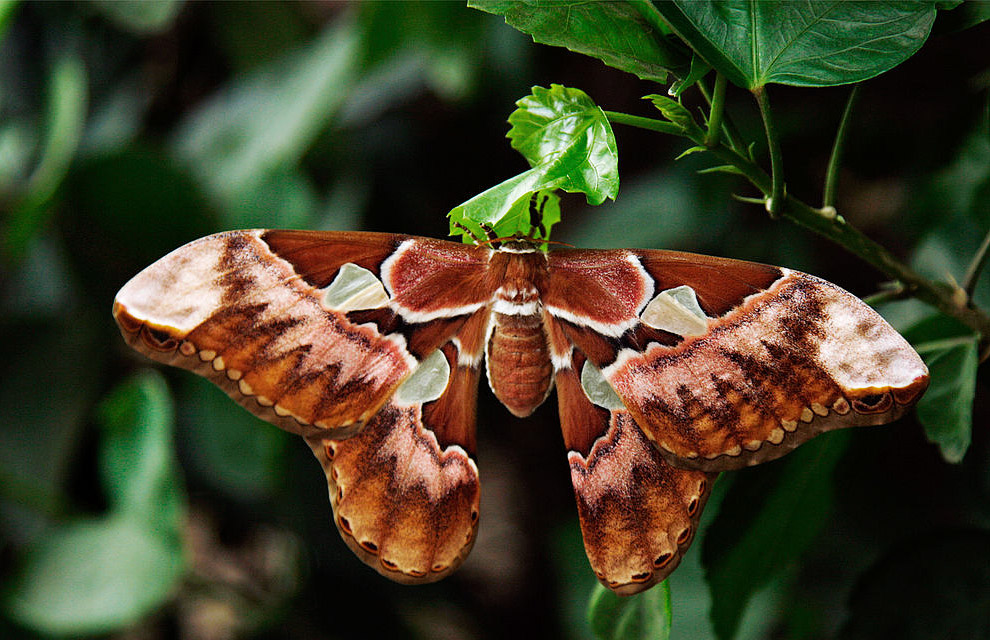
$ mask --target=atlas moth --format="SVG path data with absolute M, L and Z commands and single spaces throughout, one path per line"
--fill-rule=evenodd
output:
M 642 591 L 670 575 L 692 541 L 716 474 L 778 458 L 819 433 L 838 428 L 886 423 L 903 414 L 928 387 L 928 370 L 910 345 L 872 309 L 839 287 L 813 276 L 778 267 L 674 251 L 554 249 L 525 237 L 470 245 L 411 236 L 361 232 L 242 230 L 210 235 L 179 248 L 138 274 L 118 292 L 112 311 L 128 343 L 154 360 L 192 370 L 212 380 L 252 413 L 305 439 L 326 472 L 335 525 L 351 550 L 380 573 L 404 584 L 437 581 L 457 569 L 474 544 L 479 518 L 479 474 L 474 458 L 477 389 L 483 368 L 495 397 L 515 416 L 528 416 L 555 390 L 587 558 L 600 582 L 621 595 Z

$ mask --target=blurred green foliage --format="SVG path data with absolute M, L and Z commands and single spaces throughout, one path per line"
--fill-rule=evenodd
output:
M 589 603 L 588 620 L 596 636 L 608 640 L 636 640 L 642 638 L 660 638 L 669 636 L 671 624 L 670 593 L 669 584 L 665 581 L 655 588 L 650 590 L 640 597 L 626 598 L 617 595 L 601 585 L 597 585 Z
M 524 422 L 510 418 L 483 389 L 478 426 L 484 512 L 478 544 L 460 572 L 439 584 L 413 588 L 390 584 L 357 562 L 333 531 L 323 475 L 303 443 L 249 416 L 209 384 L 178 371 L 155 372 L 123 344 L 109 315 L 113 294 L 133 273 L 184 242 L 220 229 L 255 226 L 382 230 L 440 236 L 448 232 L 445 212 L 528 168 L 504 140 L 514 103 L 581 89 L 591 129 L 601 108 L 656 118 L 658 112 L 640 98 L 677 77 L 685 102 L 660 101 L 668 118 L 698 118 L 704 103 L 690 88 L 707 70 L 685 42 L 741 88 L 774 81 L 822 87 L 867 78 L 852 123 L 837 205 L 844 216 L 930 277 L 960 281 L 990 224 L 990 145 L 986 5 L 972 2 L 936 15 L 936 3 L 890 3 L 884 56 L 853 48 L 835 60 L 800 56 L 821 45 L 768 19 L 729 12 L 728 20 L 754 25 L 750 43 L 789 37 L 789 53 L 748 67 L 735 44 L 718 41 L 718 25 L 696 19 L 702 3 L 471 2 L 484 12 L 457 3 L 93 2 L 0 4 L 0 406 L 0 635 L 8 639 L 48 636 L 261 637 L 639 637 L 670 632 L 672 638 L 987 637 L 990 473 L 986 382 L 977 368 L 978 335 L 915 301 L 888 303 L 882 311 L 915 342 L 932 369 L 933 384 L 914 420 L 820 438 L 781 461 L 721 477 L 704 515 L 701 538 L 666 585 L 629 600 L 599 590 L 583 556 L 553 404 Z M 555 238 L 583 246 L 670 247 L 775 263 L 817 273 L 863 296 L 883 278 L 835 246 L 730 198 L 742 183 L 733 175 L 697 173 L 713 165 L 702 152 L 672 160 L 690 146 L 683 139 L 614 126 L 623 186 L 597 190 L 592 210 L 581 196 L 563 195 Z M 771 88 L 787 165 L 788 191 L 809 201 L 817 194 L 847 90 Z M 760 119 L 744 91 L 730 89 L 728 101 L 744 139 L 761 140 Z M 990 305 L 987 277 L 973 291 L 977 305 Z M 583 610 L 594 592 L 590 624 Z

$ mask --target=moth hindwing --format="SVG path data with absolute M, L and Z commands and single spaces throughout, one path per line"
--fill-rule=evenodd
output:
M 326 472 L 336 527 L 353 551 L 382 574 L 404 583 L 434 581 L 457 569 L 474 543 L 478 523 L 479 479 L 475 460 L 476 393 L 483 365 L 494 395 L 516 416 L 528 416 L 556 387 L 561 422 L 587 554 L 599 581 L 619 593 L 635 593 L 667 577 L 692 542 L 715 473 L 778 458 L 819 433 L 842 427 L 883 424 L 903 414 L 925 391 L 929 373 L 915 351 L 873 310 L 832 283 L 788 269 L 686 253 L 650 250 L 548 250 L 525 239 L 473 246 L 410 236 L 371 233 L 249 230 L 215 234 L 181 247 L 138 274 L 119 291 L 112 310 L 126 340 L 139 351 L 160 362 L 189 369 L 212 380 L 248 410 L 282 428 L 304 437 Z

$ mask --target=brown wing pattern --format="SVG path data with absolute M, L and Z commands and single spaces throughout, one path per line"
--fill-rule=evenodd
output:
M 474 460 L 476 393 L 487 342 L 501 337 L 497 375 L 511 384 L 537 371 L 542 385 L 527 397 L 526 414 L 556 385 L 562 427 L 586 550 L 598 579 L 620 594 L 636 593 L 666 578 L 690 545 L 716 473 L 776 458 L 824 430 L 893 421 L 921 396 L 929 373 L 917 354 L 878 314 L 842 289 L 812 276 L 770 266 L 675 252 L 563 250 L 538 255 L 524 242 L 507 243 L 499 255 L 486 248 L 391 234 L 253 230 L 218 234 L 187 244 L 149 267 L 120 289 L 113 313 L 128 343 L 153 359 L 204 374 L 256 415 L 304 437 L 326 472 L 336 527 L 356 554 L 383 574 L 401 582 L 430 582 L 459 567 L 472 546 L 478 523 L 479 478 Z M 585 363 L 598 377 L 584 380 Z
M 637 310 L 618 319 L 599 313 L 587 302 L 583 315 L 556 314 L 569 338 L 599 366 L 639 426 L 673 465 L 712 471 L 734 469 L 779 457 L 820 432 L 843 427 L 886 423 L 899 417 L 927 388 L 927 369 L 909 344 L 874 311 L 844 290 L 817 278 L 789 270 L 724 259 L 662 251 L 610 252 L 613 263 L 641 265 L 639 287 L 626 284 L 623 308 Z M 640 316 L 651 297 L 684 284 L 693 290 L 702 313 L 699 335 L 678 335 L 675 331 L 647 326 Z M 558 263 L 551 279 L 554 300 L 566 291 L 599 286 L 603 276 Z M 594 323 L 608 322 L 623 329 L 610 336 Z M 633 269 L 625 267 L 630 278 L 638 277 Z
M 592 404 L 583 390 L 578 373 L 584 360 L 583 354 L 575 352 L 569 366 L 557 370 L 556 381 L 560 416 L 586 553 L 596 575 L 603 585 L 622 595 L 637 593 L 665 579 L 676 567 L 694 539 L 700 515 L 716 476 L 705 472 L 679 469 L 669 465 L 644 435 L 628 412 L 622 409 L 606 409 Z
M 171 253 L 140 273 L 121 289 L 114 303 L 114 315 L 128 343 L 155 360 L 199 372 L 221 386 L 230 396 L 257 415 L 285 429 L 306 436 L 333 434 L 335 438 L 353 434 L 380 409 L 417 362 L 449 339 L 471 311 L 484 302 L 485 254 L 473 248 L 455 245 L 386 234 L 273 231 L 256 230 L 224 233 L 197 240 Z M 402 257 L 396 253 L 417 243 L 440 246 L 444 257 L 461 258 L 461 269 L 449 278 L 472 280 L 455 288 L 471 299 L 452 310 L 433 299 L 427 307 L 414 305 L 424 299 L 421 288 L 408 281 L 395 284 L 388 306 L 376 310 L 379 324 L 327 306 L 321 297 L 343 264 L 353 263 L 382 278 L 381 265 Z M 407 311 L 412 314 L 432 314 L 440 321 L 422 324 L 409 323 L 400 316 Z M 393 299 L 413 300 L 393 308 Z
M 330 432 L 343 436 L 353 432 L 372 417 L 417 363 L 400 339 L 381 335 L 374 327 L 354 325 L 343 314 L 323 307 L 318 290 L 297 273 L 293 264 L 272 250 L 263 238 L 264 231 L 238 231 L 209 236 L 181 247 L 138 274 L 119 291 L 113 313 L 128 343 L 153 359 L 200 373 L 218 384 L 234 399 L 259 416 L 287 430 L 307 436 Z M 323 246 L 333 241 L 348 247 L 349 234 L 325 235 Z
M 493 289 L 487 271 L 490 249 L 389 234 L 251 230 L 218 234 L 192 242 L 146 268 L 119 291 L 113 312 L 129 344 L 156 360 L 190 369 L 211 379 L 252 412 L 287 430 L 303 435 L 327 474 L 336 526 L 356 554 L 383 574 L 402 582 L 434 581 L 453 571 L 466 556 L 476 535 L 479 485 L 474 459 L 476 394 Z M 334 306 L 330 290 L 345 265 L 365 270 L 381 292 L 354 305 Z M 412 375 L 439 348 L 449 373 L 436 397 L 424 398 Z
M 307 441 L 326 472 L 335 524 L 345 541 L 358 557 L 387 577 L 403 583 L 435 582 L 459 567 L 474 543 L 479 515 L 479 477 L 474 458 L 474 420 L 479 368 L 457 366 L 458 351 L 451 342 L 442 350 L 452 373 L 443 395 L 434 402 L 420 403 L 400 401 L 401 392 L 378 412 L 358 435 L 344 440 L 307 437 Z

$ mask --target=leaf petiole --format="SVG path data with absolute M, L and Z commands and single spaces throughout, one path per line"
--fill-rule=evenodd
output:
M 847 100 L 836 134 L 828 165 L 823 192 L 822 207 L 835 207 L 835 195 L 839 169 L 848 133 L 848 125 L 852 111 L 857 100 L 860 84 L 855 84 L 852 89 Z
M 714 91 L 710 104 L 710 114 L 708 120 L 708 127 L 704 143 L 705 147 L 710 148 L 718 145 L 720 141 L 720 135 L 723 121 L 726 86 L 727 82 L 725 76 L 720 73 L 716 73 Z
M 967 299 L 971 299 L 983 269 L 986 265 L 987 261 L 990 256 L 990 231 L 989 229 L 980 246 L 974 256 L 967 270 L 963 281 L 962 288 L 966 292 Z
M 752 92 L 758 104 L 766 134 L 771 164 L 771 191 L 766 202 L 766 208 L 772 218 L 777 218 L 783 209 L 785 192 L 782 161 L 782 154 L 765 86 L 760 86 L 753 89 Z
M 610 122 L 616 124 L 622 124 L 656 132 L 675 135 L 684 135 L 683 129 L 676 125 L 670 122 L 661 120 L 606 110 L 604 112 Z

